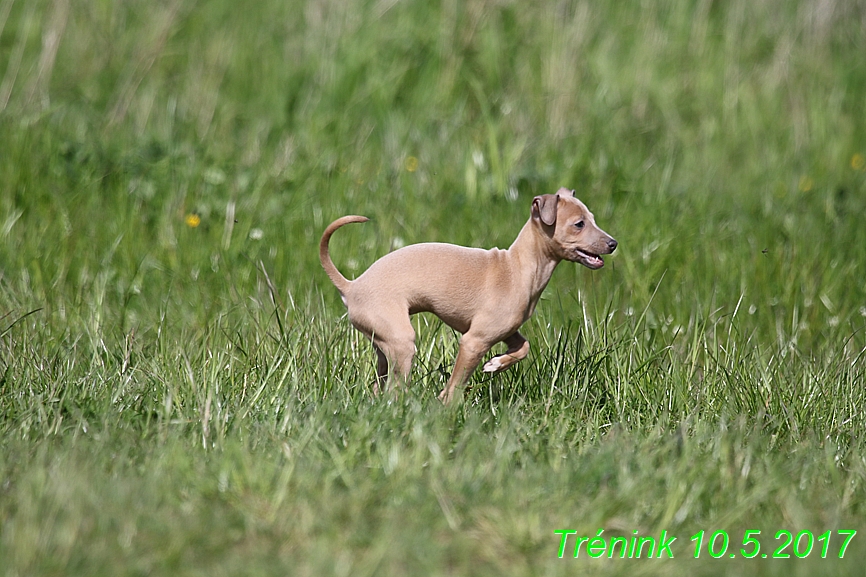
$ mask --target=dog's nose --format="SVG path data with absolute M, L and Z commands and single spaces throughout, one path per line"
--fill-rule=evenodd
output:
M 618 244 L 616 240 L 612 238 L 611 237 L 608 241 L 608 245 L 611 253 L 614 252 Z

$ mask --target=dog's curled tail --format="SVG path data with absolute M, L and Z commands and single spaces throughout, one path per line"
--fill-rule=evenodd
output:
M 367 222 L 369 218 L 363 216 L 352 215 L 339 218 L 330 224 L 325 230 L 320 241 L 319 254 L 321 263 L 326 273 L 342 295 L 345 296 L 351 282 L 342 275 L 337 269 L 330 257 L 328 247 L 330 238 L 335 231 L 346 224 Z

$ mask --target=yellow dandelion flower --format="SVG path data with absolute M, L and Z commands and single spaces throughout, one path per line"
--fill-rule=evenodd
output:
M 195 228 L 199 226 L 201 222 L 201 219 L 199 215 L 192 213 L 185 216 L 185 224 L 191 228 Z
M 852 169 L 859 171 L 866 171 L 866 156 L 859 153 L 855 153 L 852 157 L 850 165 Z
M 812 179 L 808 176 L 805 175 L 800 178 L 799 187 L 800 191 L 804 192 L 808 192 L 812 190 L 814 183 Z
M 412 172 L 416 171 L 418 167 L 418 159 L 413 156 L 409 156 L 405 162 L 405 167 L 407 171 Z

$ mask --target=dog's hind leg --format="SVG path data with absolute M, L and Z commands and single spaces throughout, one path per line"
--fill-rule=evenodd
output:
M 386 307 L 371 307 L 374 313 L 357 314 L 357 308 L 349 308 L 349 317 L 354 327 L 367 337 L 372 343 L 377 356 L 376 382 L 373 389 L 376 394 L 390 388 L 398 387 L 408 382 L 415 353 L 415 333 L 408 312 L 408 308 L 393 305 Z
M 374 384 L 373 390 L 374 394 L 377 394 L 384 389 L 387 383 L 388 373 L 388 361 L 386 356 L 382 350 L 378 346 L 373 344 L 377 357 L 377 370 L 376 381 Z
M 405 321 L 401 320 L 386 327 L 379 326 L 381 330 L 374 332 L 372 338 L 377 355 L 377 383 L 379 391 L 383 390 L 387 381 L 389 388 L 402 386 L 409 381 L 413 359 L 416 351 L 415 340 L 415 333 L 408 315 L 404 313 Z M 390 318 L 394 318 L 393 314 Z

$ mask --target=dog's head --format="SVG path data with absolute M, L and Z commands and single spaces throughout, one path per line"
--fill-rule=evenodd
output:
M 600 255 L 613 253 L 617 246 L 617 241 L 597 226 L 593 215 L 583 203 L 574 196 L 574 191 L 562 187 L 556 194 L 541 195 L 533 199 L 531 216 L 533 220 L 550 240 L 551 249 L 557 258 L 579 263 L 591 269 L 600 269 L 605 263 Z

